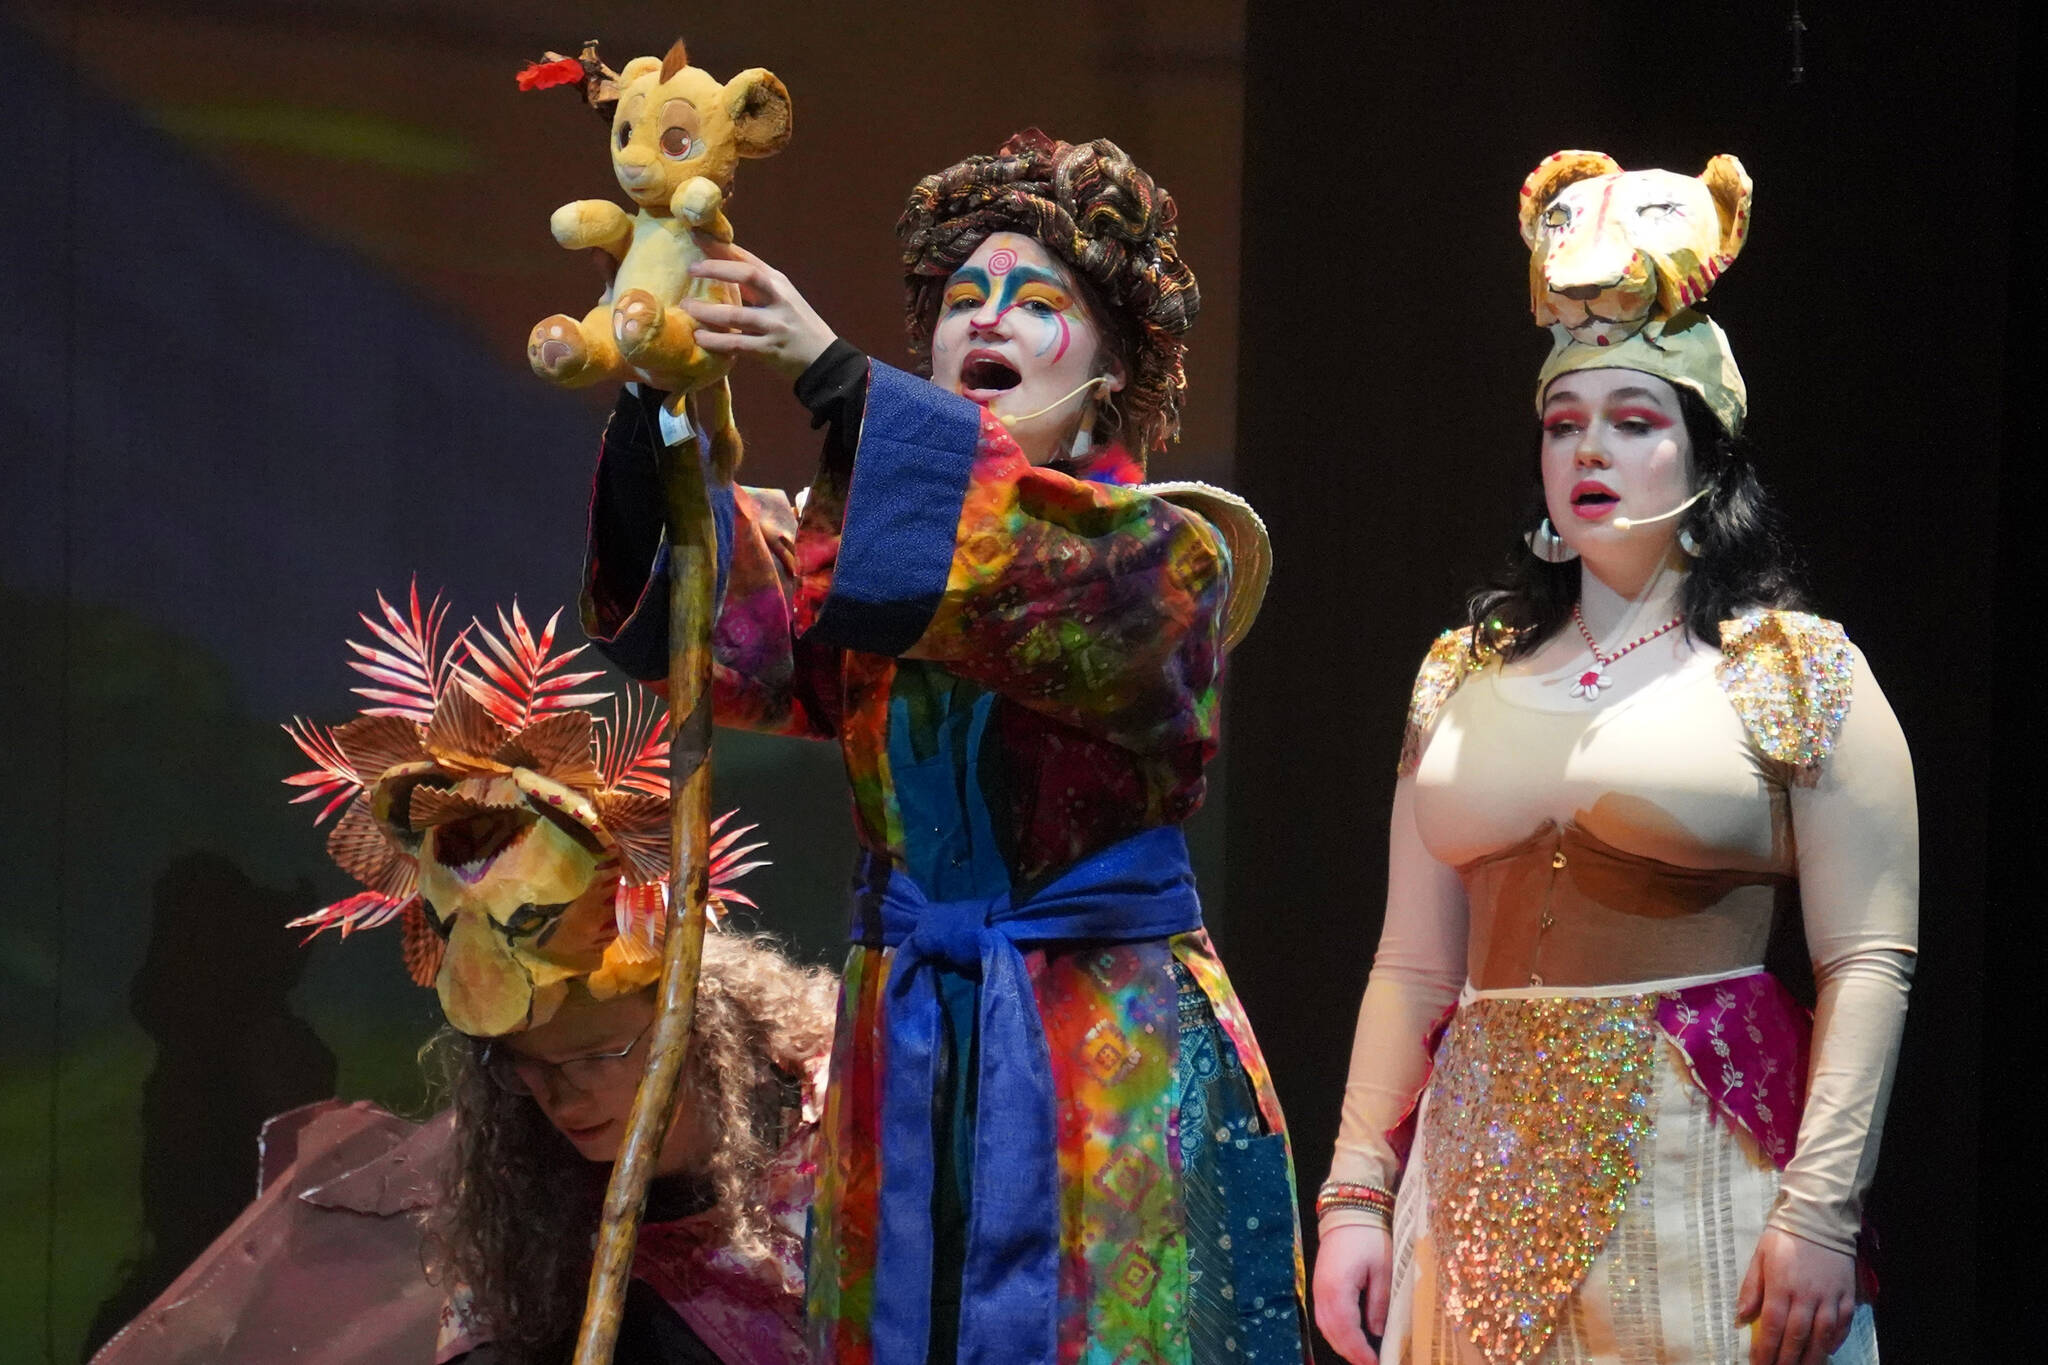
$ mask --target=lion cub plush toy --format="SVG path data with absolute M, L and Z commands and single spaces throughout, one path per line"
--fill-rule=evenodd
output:
M 552 55 L 519 75 L 525 90 L 582 80 L 586 98 L 601 115 L 610 112 L 612 169 L 637 212 L 607 200 L 577 200 L 554 211 L 549 224 L 556 240 L 568 250 L 602 248 L 619 262 L 613 284 L 582 320 L 558 313 L 534 325 L 528 340 L 528 358 L 535 373 L 566 388 L 637 379 L 671 393 L 670 409 L 679 415 L 691 394 L 718 473 L 729 477 L 741 451 L 726 381 L 732 358 L 713 355 L 696 344 L 694 321 L 677 305 L 684 296 L 719 302 L 739 302 L 732 285 L 690 278 L 688 268 L 705 257 L 697 233 L 728 244 L 734 236 L 722 209 L 739 159 L 771 156 L 786 146 L 792 127 L 790 94 L 773 73 L 754 67 L 723 84 L 690 62 L 680 39 L 663 58 L 637 57 L 614 75 L 597 61 L 594 42 L 577 59 Z

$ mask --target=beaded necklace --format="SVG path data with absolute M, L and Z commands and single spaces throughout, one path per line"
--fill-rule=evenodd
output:
M 1603 655 L 1575 603 L 1572 610 L 1573 619 L 1595 662 L 1595 666 L 1581 674 L 1571 689 L 1571 696 L 1591 702 L 1596 700 L 1602 690 L 1612 685 L 1605 669 L 1621 657 L 1678 627 L 1685 617 L 1681 614 L 1609 654 Z

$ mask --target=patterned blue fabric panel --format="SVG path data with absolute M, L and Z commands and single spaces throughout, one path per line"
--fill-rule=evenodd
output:
M 1188 1313 L 1192 1361 L 1301 1362 L 1304 1340 L 1294 1294 L 1293 1202 L 1284 1137 L 1266 1132 L 1252 1084 L 1199 986 L 1178 964 L 1179 1045 L 1176 1082 L 1189 1264 Z

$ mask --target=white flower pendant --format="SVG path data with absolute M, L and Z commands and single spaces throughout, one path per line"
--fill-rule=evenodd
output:
M 1612 684 L 1603 667 L 1597 666 L 1582 673 L 1571 689 L 1571 695 L 1575 698 L 1581 698 L 1590 702 L 1596 700 L 1602 690 Z

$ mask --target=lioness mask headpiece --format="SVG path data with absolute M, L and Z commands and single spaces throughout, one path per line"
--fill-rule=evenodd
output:
M 1746 390 L 1722 329 L 1695 310 L 1747 241 L 1753 182 L 1733 155 L 1716 155 L 1697 178 L 1660 170 L 1626 172 L 1604 153 L 1566 149 L 1547 158 L 1527 178 L 1521 190 L 1520 220 L 1523 239 L 1530 249 L 1531 310 L 1538 325 L 1551 327 L 1555 346 L 1540 375 L 1536 398 L 1539 411 L 1549 383 L 1563 372 L 1596 368 L 1626 368 L 1650 373 L 1698 393 L 1728 431 L 1738 430 L 1746 409 Z
M 350 666 L 377 685 L 353 689 L 372 702 L 357 719 L 332 729 L 299 719 L 285 729 L 316 766 L 284 781 L 305 791 L 294 802 L 326 800 L 316 822 L 343 811 L 328 840 L 329 855 L 367 889 L 291 923 L 343 935 L 398 920 L 406 964 L 416 983 L 435 986 L 449 1023 L 466 1034 L 487 1038 L 520 1031 L 550 1019 L 575 981 L 599 999 L 643 988 L 659 978 L 669 856 L 666 714 L 631 692 L 605 717 L 580 708 L 613 694 L 573 690 L 602 675 L 565 670 L 582 648 L 554 651 L 555 615 L 536 636 L 517 607 L 498 613 L 499 633 L 476 621 L 441 647 L 446 609 L 437 598 L 423 610 L 414 586 L 408 616 L 377 595 L 382 620 L 362 615 L 377 645 L 349 642 Z M 752 826 L 722 831 L 729 815 L 715 824 L 710 866 L 713 923 L 724 904 L 752 905 L 729 882 L 762 863 L 741 861 L 761 844 L 735 846 Z

